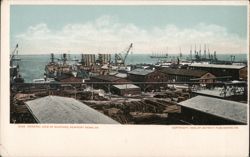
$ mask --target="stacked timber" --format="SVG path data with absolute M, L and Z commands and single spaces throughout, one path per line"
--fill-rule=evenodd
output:
M 124 114 L 124 113 L 121 109 L 113 108 L 108 108 L 110 109 L 105 109 L 103 113 L 107 115 L 113 119 L 123 124 L 127 124 L 131 122 L 131 118 L 130 115 Z
M 165 113 L 161 114 L 150 113 L 136 112 L 130 112 L 130 114 L 133 118 L 134 122 L 138 124 L 143 124 L 154 123 L 156 121 L 161 121 L 165 119 L 167 119 L 168 115 L 168 114 Z
M 168 98 L 173 101 L 179 102 L 184 101 L 190 98 L 190 94 L 187 92 L 185 91 L 187 90 L 177 89 L 179 90 L 171 91 L 169 90 L 163 93 L 157 94 L 153 97 L 158 98 L 162 98 L 166 99 Z
M 134 123 L 139 124 L 150 124 L 165 123 L 170 114 L 175 113 L 180 113 L 181 110 L 177 103 L 170 101 L 172 100 L 166 99 L 157 99 L 151 98 L 153 99 L 148 99 L 136 100 L 121 102 L 114 102 L 106 101 L 102 103 L 99 102 L 101 101 L 95 102 L 91 102 L 85 101 L 85 103 L 89 105 L 91 107 L 103 113 L 119 122 L 123 124 L 130 124 Z

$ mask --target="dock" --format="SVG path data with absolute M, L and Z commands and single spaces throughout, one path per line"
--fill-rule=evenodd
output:
M 34 83 L 15 82 L 11 82 L 11 93 L 10 102 L 11 114 L 10 123 L 48 123 L 73 124 L 77 123 L 82 124 L 152 124 L 173 125 L 180 124 L 184 125 L 197 124 L 209 124 L 214 125 L 221 124 L 246 124 L 245 110 L 247 102 L 247 65 L 243 64 L 239 65 L 215 64 L 216 58 L 215 54 L 213 60 L 215 62 L 207 63 L 203 62 L 204 58 L 196 58 L 195 63 L 188 61 L 182 62 L 182 55 L 166 65 L 156 63 L 151 65 L 126 65 L 126 59 L 134 45 L 132 43 L 124 53 L 116 53 L 114 62 L 110 54 L 82 54 L 80 59 L 75 59 L 72 64 L 66 54 L 62 54 L 60 59 L 51 54 L 50 62 L 45 66 L 45 73 L 44 78 L 36 79 Z M 214 105 L 209 104 L 213 102 Z

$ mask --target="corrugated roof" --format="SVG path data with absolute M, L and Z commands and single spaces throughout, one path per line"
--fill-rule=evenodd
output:
M 78 77 L 68 77 L 70 78 L 61 79 L 60 82 L 83 82 L 83 79 Z
M 114 75 L 117 77 L 122 78 L 127 78 L 127 74 L 125 73 L 118 73 Z
M 247 104 L 231 101 L 215 98 L 208 97 L 204 96 L 197 96 L 195 97 L 179 103 L 182 106 L 197 110 L 214 115 L 220 117 L 231 120 L 244 123 L 247 123 Z
M 97 76 L 92 76 L 92 78 L 95 78 L 101 80 L 113 82 L 119 80 L 120 80 L 124 78 L 120 78 L 112 75 L 99 75 Z
M 166 74 L 175 75 L 190 76 L 197 77 L 201 77 L 207 73 L 209 72 L 201 70 L 185 69 L 178 69 L 168 68 L 164 68 L 160 71 Z
M 26 104 L 31 112 L 34 116 L 39 122 L 40 123 L 54 123 L 73 124 L 75 123 L 80 124 L 84 123 L 85 124 L 118 124 L 118 122 L 99 112 L 95 110 L 83 103 L 76 100 L 72 98 L 61 97 L 57 96 L 48 96 L 41 98 L 30 101 L 27 101 Z
M 154 72 L 154 70 L 142 69 L 135 69 L 132 71 L 128 72 L 129 74 L 140 75 L 147 75 L 153 72 Z
M 227 65 L 221 64 L 223 65 L 219 64 L 205 64 L 197 63 L 193 63 L 190 65 L 188 66 L 195 67 L 201 67 L 212 68 L 216 68 L 231 69 L 238 69 L 238 70 L 243 68 L 247 66 L 241 65 Z
M 119 89 L 139 89 L 141 88 L 133 84 L 124 84 L 122 85 L 112 85 L 115 87 Z

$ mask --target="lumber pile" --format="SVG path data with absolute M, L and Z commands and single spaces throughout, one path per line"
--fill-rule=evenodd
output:
M 161 114 L 150 113 L 136 112 L 130 112 L 130 114 L 132 117 L 134 122 L 137 123 L 144 124 L 151 123 L 155 121 L 160 121 L 166 119 L 167 119 L 168 115 L 168 114 L 165 113 Z
M 103 113 L 119 122 L 123 124 L 129 124 L 133 123 L 142 124 L 151 124 L 156 123 L 160 121 L 164 122 L 168 118 L 168 114 L 175 113 L 180 113 L 180 107 L 175 103 L 169 100 L 163 99 L 143 99 L 141 100 L 137 100 L 121 102 L 104 102 L 100 104 L 92 102 L 84 102 L 87 104 L 91 107 Z
M 18 113 L 28 113 L 29 111 L 26 105 L 16 105 L 15 108 L 15 112 Z
M 167 90 L 167 91 L 163 93 L 157 94 L 153 97 L 158 98 L 166 98 L 164 99 L 168 98 L 172 100 L 173 101 L 179 102 L 184 101 L 190 98 L 190 95 L 186 90 L 178 89 L 173 91 Z
M 131 116 L 126 114 L 124 114 L 124 113 L 121 109 L 115 108 L 108 108 L 110 109 L 105 109 L 103 113 L 114 119 L 119 122 L 123 124 L 127 124 L 131 122 Z

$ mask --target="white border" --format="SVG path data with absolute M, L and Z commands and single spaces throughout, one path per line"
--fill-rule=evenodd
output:
M 249 5 L 247 1 L 191 1 L 152 1 L 148 0 L 144 1 L 83 1 L 80 0 L 68 1 L 55 0 L 53 1 L 15 0 L 3 0 L 1 10 L 4 15 L 1 19 L 1 93 L 1 132 L 0 141 L 1 139 L 0 153 L 4 156 L 195 156 L 247 156 L 249 143 L 248 128 L 249 125 L 243 126 L 237 126 L 237 129 L 219 129 L 213 128 L 201 129 L 188 127 L 178 128 L 176 130 L 175 126 L 129 125 L 124 125 L 120 126 L 114 125 L 88 125 L 98 127 L 98 129 L 59 129 L 27 128 L 28 124 L 25 128 L 18 128 L 18 125 L 9 124 L 9 50 L 9 17 L 10 5 L 16 4 L 21 5 L 46 4 L 51 5 L 68 5 L 72 4 L 77 5 L 108 5 L 112 4 L 119 5 Z M 249 28 L 248 33 L 247 41 L 249 44 Z M 249 27 L 249 18 L 248 20 L 248 29 Z M 248 13 L 249 16 L 249 8 Z
M 184 0 L 177 0 L 173 1 L 163 0 L 154 0 L 156 1 L 148 0 L 126 0 L 128 1 L 120 0 L 101 0 L 103 1 L 97 0 L 70 0 L 72 1 L 66 0 L 10 0 L 10 4 L 23 4 L 30 5 L 37 4 L 56 5 L 60 4 L 61 5 L 81 5 L 79 4 L 85 5 L 89 4 L 98 5 L 108 5 L 112 4 L 119 5 L 244 5 L 248 4 L 248 1 L 246 0 L 237 0 L 239 1 L 231 0 L 223 0 L 215 1 L 217 0 L 212 1 L 206 0 L 208 1 L 196 0 L 192 1 Z

